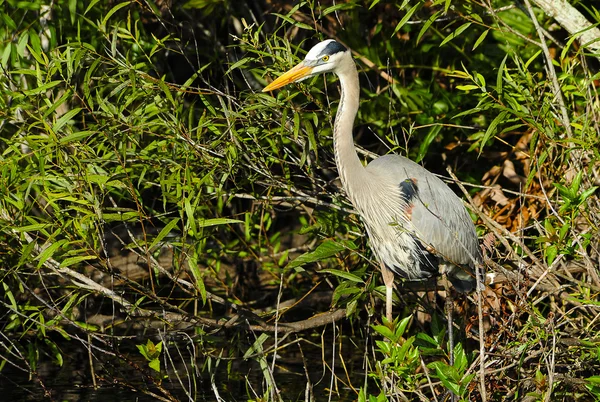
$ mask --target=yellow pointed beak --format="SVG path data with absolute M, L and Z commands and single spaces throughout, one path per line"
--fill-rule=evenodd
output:
M 282 75 L 264 88 L 261 92 L 266 92 L 274 90 L 282 87 L 286 85 L 297 81 L 308 76 L 312 72 L 313 68 L 305 66 L 302 62 L 297 65 Z

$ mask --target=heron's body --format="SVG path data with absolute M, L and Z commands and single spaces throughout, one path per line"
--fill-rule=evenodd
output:
M 386 298 L 388 319 L 391 318 L 391 303 L 393 280 L 391 272 L 410 280 L 422 280 L 437 274 L 440 264 L 448 267 L 447 272 L 450 280 L 459 291 L 466 292 L 472 290 L 475 285 L 474 267 L 481 259 L 475 228 L 470 217 L 459 198 L 437 177 L 419 165 L 404 157 L 392 154 L 379 157 L 364 168 L 355 150 L 352 134 L 353 123 L 358 110 L 360 88 L 356 66 L 349 51 L 342 45 L 331 39 L 318 44 L 310 50 L 304 61 L 266 87 L 266 91 L 325 72 L 334 72 L 340 78 L 341 96 L 334 127 L 334 143 L 336 163 L 343 186 L 354 207 L 358 210 L 368 232 L 371 246 L 381 265 L 387 292 Z

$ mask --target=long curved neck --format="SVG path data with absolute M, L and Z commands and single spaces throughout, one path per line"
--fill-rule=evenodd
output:
M 358 189 L 353 188 L 355 183 L 364 183 L 363 177 L 367 174 L 360 161 L 355 149 L 352 132 L 354 122 L 359 106 L 359 95 L 360 89 L 358 75 L 354 61 L 351 58 L 341 71 L 336 72 L 340 80 L 341 92 L 341 97 L 334 125 L 334 150 L 336 163 L 343 187 L 353 203 Z

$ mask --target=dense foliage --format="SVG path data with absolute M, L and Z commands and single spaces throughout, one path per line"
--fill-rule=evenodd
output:
M 63 399 L 74 392 L 131 400 L 139 392 L 154 400 L 445 400 L 450 390 L 462 400 L 588 400 L 600 397 L 600 280 L 599 231 L 600 139 L 599 56 L 540 9 L 508 2 L 347 0 L 314 2 L 198 0 L 179 1 L 0 1 L 0 312 L 0 387 L 16 397 Z M 361 105 L 355 126 L 356 143 L 365 162 L 388 151 L 404 154 L 445 178 L 468 203 L 484 246 L 489 280 L 482 296 L 456 296 L 454 364 L 450 365 L 443 311 L 445 292 L 399 282 L 394 324 L 382 321 L 382 282 L 359 219 L 340 188 L 332 152 L 332 125 L 339 95 L 334 75 L 315 78 L 272 94 L 260 93 L 263 86 L 301 59 L 310 47 L 324 38 L 335 38 L 352 49 L 361 74 Z M 571 2 L 592 25 L 600 22 L 599 10 L 583 1 Z

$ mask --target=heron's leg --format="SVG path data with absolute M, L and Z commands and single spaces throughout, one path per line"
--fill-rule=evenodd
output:
M 447 320 L 448 334 L 449 361 L 450 366 L 454 364 L 454 353 L 453 322 L 453 310 L 454 306 L 453 299 L 450 287 L 447 278 L 444 278 L 447 280 L 444 281 L 445 285 L 446 298 L 445 303 L 446 316 Z
M 383 279 L 386 289 L 386 317 L 389 322 L 392 322 L 392 317 L 393 295 L 394 277 L 394 273 L 390 270 L 381 262 L 381 270 Z
M 453 325 L 453 311 L 454 307 L 453 298 L 451 291 L 449 280 L 448 280 L 446 271 L 444 271 L 443 277 L 446 296 L 445 301 L 445 310 L 447 321 L 448 340 L 449 358 L 449 365 L 453 367 L 454 361 L 454 348 Z M 458 400 L 457 396 L 452 392 L 450 392 L 450 401 L 454 402 Z

